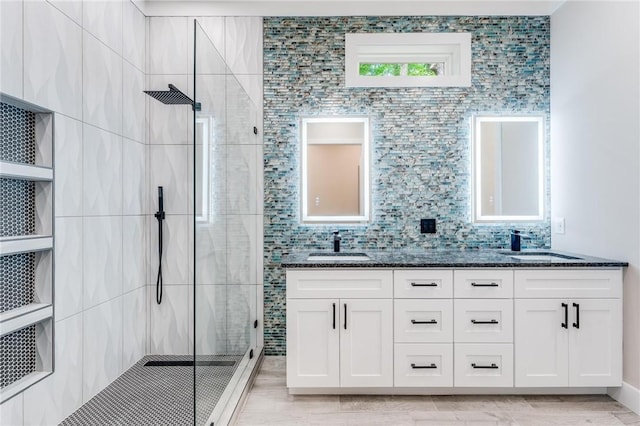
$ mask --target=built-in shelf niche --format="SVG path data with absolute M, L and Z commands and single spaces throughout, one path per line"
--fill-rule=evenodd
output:
M 2 130 L 0 141 L 0 387 L 0 403 L 8 400 L 53 372 L 53 249 L 54 245 L 53 214 L 54 173 L 53 168 L 53 114 L 49 111 L 0 94 L 0 126 Z

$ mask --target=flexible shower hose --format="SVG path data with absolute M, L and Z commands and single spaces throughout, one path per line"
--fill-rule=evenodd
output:
M 157 304 L 161 304 L 163 293 L 162 259 L 163 245 L 163 239 L 162 218 L 161 214 L 157 213 L 156 216 L 158 220 L 159 228 L 159 245 L 158 256 L 159 263 L 157 276 L 156 287 L 156 298 Z

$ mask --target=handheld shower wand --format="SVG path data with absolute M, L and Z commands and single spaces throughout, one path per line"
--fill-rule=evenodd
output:
M 154 215 L 158 222 L 159 229 L 158 240 L 158 257 L 159 262 L 156 285 L 156 300 L 157 304 L 161 304 L 163 292 L 162 285 L 163 285 L 162 266 L 163 242 L 163 228 L 162 223 L 165 218 L 165 214 L 163 206 L 163 187 L 159 185 L 158 190 L 158 210 Z

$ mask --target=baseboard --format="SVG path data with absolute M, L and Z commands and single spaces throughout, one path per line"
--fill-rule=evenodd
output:
M 631 410 L 640 415 L 640 390 L 629 384 L 624 381 L 621 387 L 609 388 L 607 393 L 614 399 L 624 405 Z

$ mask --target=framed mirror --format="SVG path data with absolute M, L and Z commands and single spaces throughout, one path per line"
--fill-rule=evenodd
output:
M 369 121 L 367 117 L 311 117 L 302 119 L 301 151 L 302 155 L 302 195 L 301 218 L 304 223 L 337 223 L 364 222 L 370 220 L 370 174 L 369 170 L 370 148 Z
M 544 220 L 544 196 L 545 192 L 544 159 L 544 118 L 538 115 L 532 116 L 503 116 L 477 115 L 472 118 L 472 158 L 473 218 L 474 222 L 493 222 L 538 221 Z

